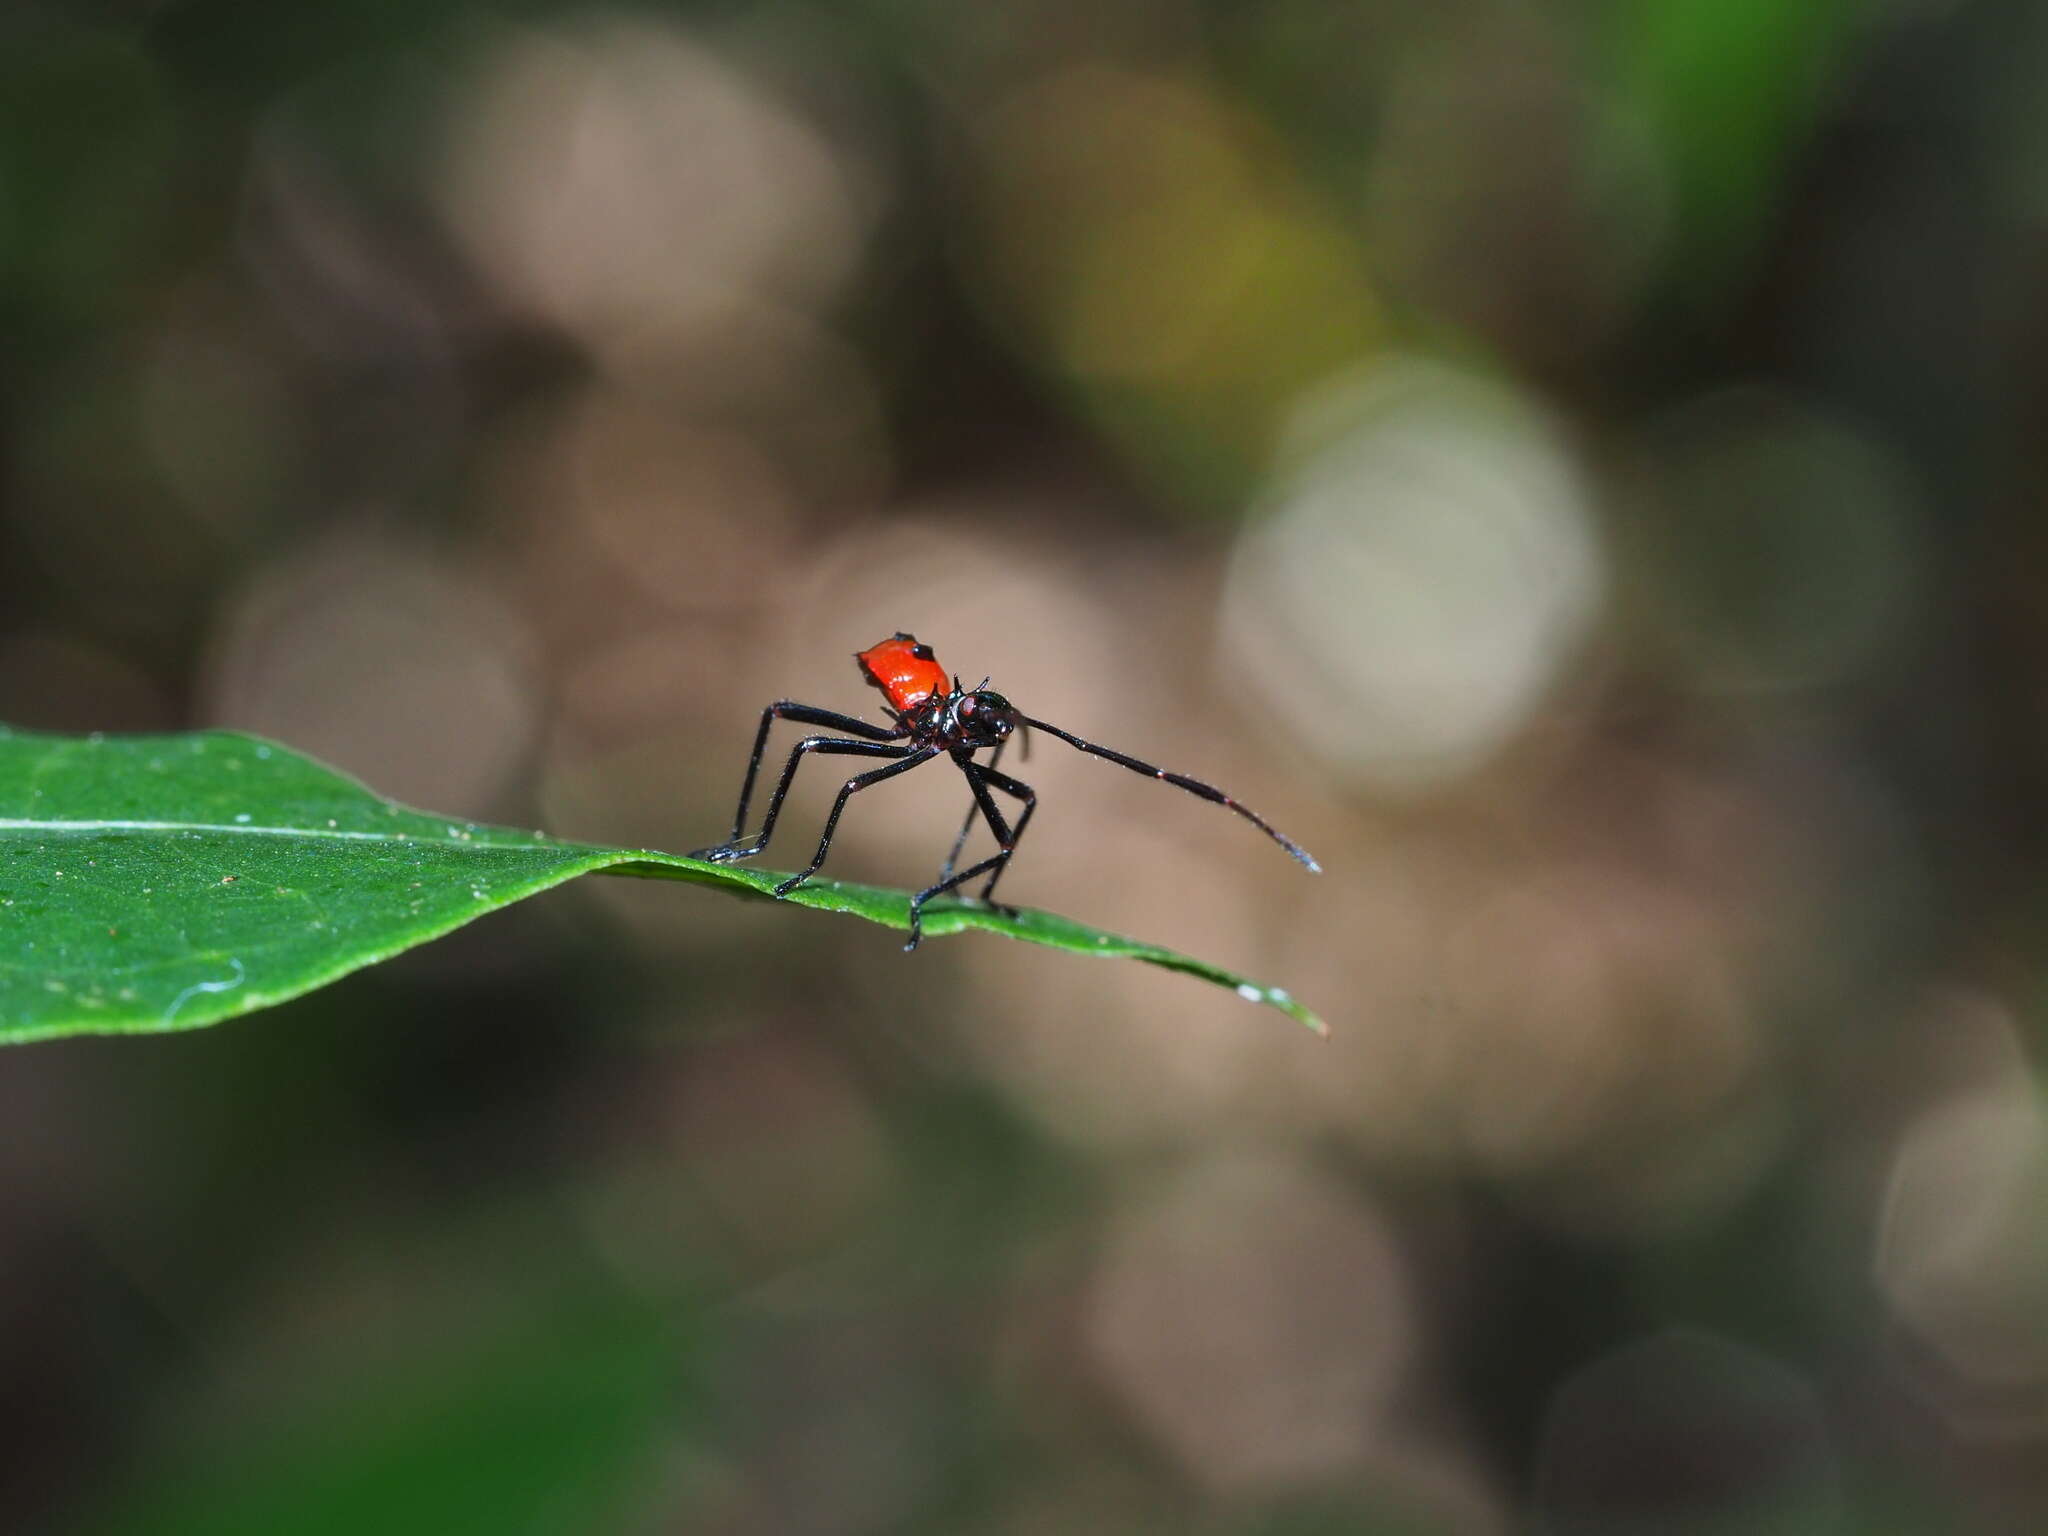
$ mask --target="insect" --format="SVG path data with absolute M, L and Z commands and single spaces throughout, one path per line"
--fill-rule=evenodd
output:
M 988 903 L 1037 807 L 1037 796 L 1030 786 L 1000 771 L 997 764 L 1011 736 L 1021 733 L 1027 758 L 1030 730 L 1044 731 L 1081 751 L 1171 784 L 1231 810 L 1252 823 L 1313 873 L 1321 868 L 1305 850 L 1243 804 L 1213 786 L 1085 740 L 1047 722 L 1023 715 L 1003 696 L 983 685 L 968 690 L 939 665 L 930 646 L 901 631 L 855 656 L 867 682 L 883 693 L 891 725 L 878 725 L 858 717 L 789 700 L 774 701 L 763 710 L 728 842 L 695 851 L 690 857 L 725 864 L 756 856 L 766 848 L 800 763 L 810 754 L 886 759 L 886 764 L 855 775 L 840 785 L 809 866 L 773 887 L 778 898 L 806 882 L 824 865 L 839 818 L 851 796 L 940 757 L 950 757 L 966 779 L 974 798 L 938 880 L 911 899 L 909 952 L 920 944 L 922 909 L 933 898 L 987 875 L 980 899 Z M 846 734 L 805 736 L 790 752 L 758 830 L 750 839 L 742 836 L 772 724 L 779 719 Z M 996 853 L 956 873 L 955 866 L 978 813 L 998 844 Z M 999 792 L 1021 805 L 1012 823 L 991 793 Z M 986 749 L 988 761 L 975 760 Z

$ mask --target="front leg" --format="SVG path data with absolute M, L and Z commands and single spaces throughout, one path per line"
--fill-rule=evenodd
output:
M 1035 813 L 1038 798 L 1031 786 L 995 770 L 993 762 L 980 772 L 987 784 L 1019 800 L 1024 806 L 1011 833 L 1005 858 L 992 872 L 981 893 L 981 900 L 995 906 L 992 896 L 997 882 L 1009 865 L 1007 854 L 1013 853 Z
M 988 824 L 998 844 L 998 852 L 957 874 L 953 873 L 962 833 L 937 882 L 917 894 L 912 900 L 910 938 L 904 947 L 907 952 L 914 950 L 922 940 L 922 909 L 930 899 L 967 883 L 985 872 L 990 876 L 981 898 L 990 902 L 990 893 L 1012 856 L 1037 803 L 1035 793 L 1029 786 L 962 756 L 955 757 L 969 783 L 977 809 Z M 1024 811 L 1014 828 L 1009 826 L 987 789 L 991 784 L 1024 802 Z
M 993 870 L 999 874 L 1011 855 L 1009 850 L 1000 850 L 996 853 L 956 875 L 951 875 L 918 893 L 912 899 L 910 906 L 910 937 L 903 947 L 906 953 L 914 951 L 922 941 L 922 908 L 932 898 L 953 889 L 983 873 Z
M 982 813 L 978 800 L 972 800 L 964 816 L 962 824 L 950 851 L 942 867 L 940 878 L 944 880 L 951 876 L 977 817 Z M 986 769 L 992 771 L 999 762 L 1006 742 L 999 741 L 992 751 Z M 972 759 L 956 759 L 965 770 Z

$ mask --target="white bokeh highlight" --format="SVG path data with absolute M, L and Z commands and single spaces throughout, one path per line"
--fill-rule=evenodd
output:
M 1235 553 L 1225 599 L 1225 647 L 1239 685 L 1254 690 L 1297 736 L 1348 776 L 1378 788 L 1420 788 L 1472 770 L 1525 725 L 1572 660 L 1601 609 L 1608 574 L 1581 477 L 1554 427 L 1506 387 L 1439 363 L 1395 358 L 1329 385 L 1297 407 L 1262 521 L 1254 523 Z

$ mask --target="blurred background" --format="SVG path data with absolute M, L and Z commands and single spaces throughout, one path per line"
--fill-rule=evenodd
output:
M 657 883 L 585 880 L 281 1010 L 185 1037 L 40 1045 L 0 1056 L 0 1525 L 44 1533 L 1167 1533 L 1998 1533 L 2048 1529 L 2048 1130 L 2042 1093 L 2048 537 L 2040 517 L 2048 346 L 2048 11 L 2028 0 L 1013 0 L 650 4 L 13 0 L 0 24 L 0 720 L 50 730 L 240 727 L 277 736 L 427 809 L 678 851 L 722 838 L 760 705 L 778 696 L 873 712 L 850 653 L 900 628 L 1062 726 L 1230 787 L 1319 854 L 1318 880 L 1214 808 L 1044 742 L 1025 771 L 1045 800 L 1005 894 L 1281 982 L 1329 1016 L 1330 1043 L 1188 979 L 968 935 L 904 956 L 886 931 Z M 856 802 L 831 872 L 900 886 L 929 879 L 965 804 L 957 776 L 932 771 Z M 799 861 L 835 773 L 799 789 L 771 866 Z

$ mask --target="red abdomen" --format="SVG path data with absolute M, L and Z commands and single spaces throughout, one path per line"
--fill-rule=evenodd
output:
M 882 691 L 895 713 L 908 714 L 933 695 L 947 692 L 947 674 L 934 658 L 931 648 L 905 633 L 899 633 L 862 652 L 856 657 L 868 681 Z

